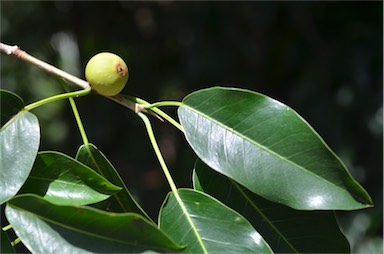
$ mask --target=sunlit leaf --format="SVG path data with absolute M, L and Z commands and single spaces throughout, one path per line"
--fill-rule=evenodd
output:
M 132 213 L 110 213 L 88 207 L 63 206 L 55 205 L 38 196 L 27 194 L 29 195 L 19 195 L 8 201 L 5 213 L 14 230 L 25 246 L 33 253 L 79 253 L 90 252 L 127 253 L 131 252 L 136 253 L 148 250 L 159 252 L 169 252 L 182 249 L 171 240 L 153 224 L 140 215 Z
M 198 190 L 203 191 L 213 196 L 240 213 L 250 222 L 269 244 L 275 253 L 349 253 L 350 249 L 348 241 L 341 231 L 333 211 L 303 211 L 295 210 L 283 205 L 269 201 L 251 192 L 237 183 L 211 169 L 200 160 L 198 160 L 195 166 L 193 177 L 194 187 Z
M 27 111 L 21 111 L 3 126 L 0 132 L 0 191 L 0 203 L 2 203 L 16 194 L 19 190 L 26 180 L 31 170 L 39 147 L 40 137 L 40 130 L 38 120 L 35 115 Z
M 166 201 L 161 209 L 159 217 L 159 227 L 180 244 L 186 245 L 185 253 L 273 253 L 268 245 L 248 221 L 239 214 L 218 201 L 203 193 L 189 189 L 178 189 L 181 200 L 178 200 L 171 191 L 168 196 Z
M 339 209 L 348 210 L 364 208 L 371 206 L 373 202 L 367 193 L 351 176 L 341 161 L 331 150 L 305 120 L 289 107 L 264 95 L 247 90 L 215 87 L 198 91 L 188 95 L 183 101 L 184 105 L 178 108 L 179 117 L 189 143 L 198 156 L 208 165 L 219 172 L 235 180 L 253 192 L 270 200 L 284 204 L 297 209 Z
M 122 189 L 112 184 L 107 180 L 99 175 L 87 166 L 62 153 L 56 152 L 39 152 L 32 170 L 24 186 L 20 191 L 22 193 L 34 193 L 44 197 L 47 200 L 56 204 L 67 205 L 84 205 L 98 202 L 107 199 L 112 194 Z

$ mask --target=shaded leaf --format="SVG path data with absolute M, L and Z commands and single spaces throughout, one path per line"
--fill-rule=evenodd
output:
M 169 193 L 167 198 L 161 209 L 159 217 L 159 227 L 180 244 L 186 245 L 185 253 L 243 253 L 247 252 L 254 253 L 272 253 L 268 245 L 250 223 L 239 214 L 211 197 L 203 193 L 189 189 L 179 189 L 178 193 L 181 199 L 179 202 L 173 193 Z
M 144 211 L 138 204 L 130 193 L 124 182 L 116 170 L 106 157 L 92 143 L 88 145 L 84 145 L 80 147 L 77 154 L 76 159 L 87 165 L 94 170 L 116 185 L 121 186 L 122 190 L 115 194 L 110 198 L 100 204 L 96 204 L 98 208 L 110 211 L 119 212 L 134 212 L 142 215 L 148 219 L 150 219 L 148 215 Z
M 11 242 L 7 234 L 7 233 L 0 229 L 1 238 L 0 239 L 0 253 L 16 253 L 14 248 L 11 244 Z
M 187 139 L 195 152 L 207 165 L 221 173 L 235 180 L 255 193 L 270 200 L 284 204 L 297 209 L 311 210 L 316 209 L 339 209 L 348 210 L 364 208 L 371 206 L 372 201 L 368 194 L 351 176 L 343 164 L 305 120 L 289 107 L 264 95 L 250 91 L 241 89 L 216 87 L 198 91 L 189 95 L 183 100 L 184 104 L 177 111 Z
M 53 204 L 37 196 L 28 194 L 29 195 L 19 195 L 8 201 L 5 213 L 16 233 L 31 252 L 36 253 L 67 253 L 90 252 L 126 253 L 133 252 L 135 253 L 150 250 L 161 252 L 181 249 L 180 247 L 171 240 L 152 223 L 147 220 L 140 215 L 132 213 L 110 213 L 88 207 L 61 206 Z
M 2 127 L 0 131 L 0 191 L 0 205 L 8 199 L 15 195 L 19 190 L 26 180 L 31 170 L 39 147 L 40 137 L 40 130 L 38 120 L 35 115 L 27 111 L 21 111 Z
M 122 189 L 114 185 L 104 178 L 99 175 L 87 166 L 72 158 L 62 153 L 56 152 L 39 152 L 36 161 L 27 181 L 20 191 L 20 193 L 33 193 L 42 196 L 47 200 L 55 204 L 68 205 L 84 205 L 98 202 L 107 199 L 112 194 Z
M 195 166 L 193 177 L 194 187 L 198 190 L 203 191 L 213 196 L 240 213 L 250 222 L 269 244 L 275 253 L 349 253 L 350 249 L 348 241 L 341 231 L 333 211 L 303 211 L 295 210 L 280 204 L 269 201 L 251 192 L 237 183 L 211 169 L 200 160 L 198 160 Z
M 1 126 L 2 126 L 7 122 L 15 115 L 24 108 L 24 103 L 22 99 L 17 95 L 9 91 L 0 89 L 0 117 L 1 115 L 0 122 Z

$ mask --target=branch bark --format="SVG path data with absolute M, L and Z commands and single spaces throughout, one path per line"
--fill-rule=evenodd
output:
M 0 51 L 8 55 L 13 56 L 30 63 L 49 73 L 50 73 L 65 79 L 78 86 L 84 89 L 91 88 L 90 84 L 86 81 L 68 73 L 54 66 L 34 57 L 26 52 L 20 49 L 17 45 L 12 46 L 0 42 Z M 144 109 L 144 106 L 131 101 L 119 94 L 119 95 L 108 97 L 106 97 L 132 110 L 137 113 L 140 112 L 148 113 L 155 116 L 160 119 L 162 119 L 151 111 Z
M 89 88 L 90 88 L 90 84 L 86 81 L 79 78 L 70 74 L 59 69 L 54 66 L 40 60 L 34 57 L 22 50 L 17 46 L 13 46 L 7 45 L 3 43 L 0 43 L 0 50 L 8 55 L 11 55 L 23 60 L 29 62 L 43 70 L 49 73 L 56 75 L 65 79 L 71 82 L 72 83 L 77 85 L 84 89 Z

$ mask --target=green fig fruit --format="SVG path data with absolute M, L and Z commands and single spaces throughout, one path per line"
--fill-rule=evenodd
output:
M 105 96 L 112 96 L 116 95 L 122 91 L 126 84 L 128 80 L 129 75 L 127 66 L 123 59 L 115 54 L 107 52 L 103 52 L 97 54 L 90 59 L 87 64 L 85 70 L 85 76 L 87 80 L 90 84 L 92 88 L 98 93 Z

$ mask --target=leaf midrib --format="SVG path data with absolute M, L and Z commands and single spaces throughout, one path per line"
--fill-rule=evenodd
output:
M 191 226 L 191 228 L 197 238 L 200 245 L 203 250 L 204 251 L 202 252 L 207 254 L 208 252 L 206 248 L 202 238 L 199 233 L 190 215 L 189 214 L 187 209 L 179 194 L 179 190 L 177 190 L 177 193 L 174 193 L 174 197 L 175 197 L 177 202 L 180 206 L 183 213 L 187 219 L 187 220 Z
M 289 164 L 290 164 L 306 173 L 324 181 L 327 182 L 332 185 L 339 189 L 341 189 L 344 191 L 340 186 L 326 179 L 322 178 L 318 175 L 308 170 L 302 166 L 292 161 L 288 160 L 284 157 L 277 153 L 271 150 L 257 142 L 245 136 L 232 128 L 229 127 L 221 123 L 215 119 L 196 109 L 186 104 L 185 104 L 181 106 L 189 109 L 194 112 L 198 115 L 200 115 L 205 118 L 218 125 L 230 132 L 231 132 L 236 135 L 257 146 L 267 152 L 282 160 Z
M 104 173 L 99 166 L 99 165 L 93 155 L 91 148 L 95 149 L 96 150 L 94 147 L 92 147 L 92 144 L 86 144 L 85 147 L 89 157 L 91 158 L 93 164 L 96 168 L 100 175 L 102 176 L 109 181 L 105 176 Z M 123 211 L 128 212 L 128 211 L 125 206 L 123 202 L 119 196 L 120 195 L 112 195 L 117 201 L 119 205 L 123 210 Z M 122 187 L 125 192 L 128 190 L 123 182 L 123 187 Z M 115 185 L 115 184 L 111 182 L 111 183 Z
M 79 179 L 78 178 L 78 183 L 76 183 L 72 181 L 66 181 L 61 179 L 53 178 L 47 178 L 35 176 L 30 175 L 28 178 L 36 180 L 39 180 L 45 182 L 51 182 L 60 183 L 72 186 L 83 186 L 88 187 L 92 189 L 90 185 L 88 185 L 83 181 Z M 103 195 L 105 195 L 104 193 Z
M 257 213 L 259 213 L 262 217 L 278 235 L 281 239 L 283 239 L 286 244 L 296 253 L 299 253 L 296 249 L 290 242 L 275 226 L 269 219 L 257 206 L 249 197 L 240 187 L 236 182 L 231 179 L 229 179 L 232 185 L 241 193 L 251 206 L 255 209 Z
M 47 218 L 43 216 L 27 210 L 21 207 L 16 206 L 8 203 L 7 205 L 17 210 L 25 212 L 34 216 L 40 219 L 40 220 L 48 222 L 61 227 L 65 229 L 77 232 L 84 235 L 89 236 L 108 241 L 115 242 L 131 246 L 141 246 L 145 247 L 149 245 L 134 244 L 135 241 L 131 242 L 124 241 L 119 239 L 113 238 L 98 234 L 89 232 L 84 229 L 76 228 L 72 226 L 69 226 L 60 222 Z M 159 248 L 162 249 L 164 248 Z

